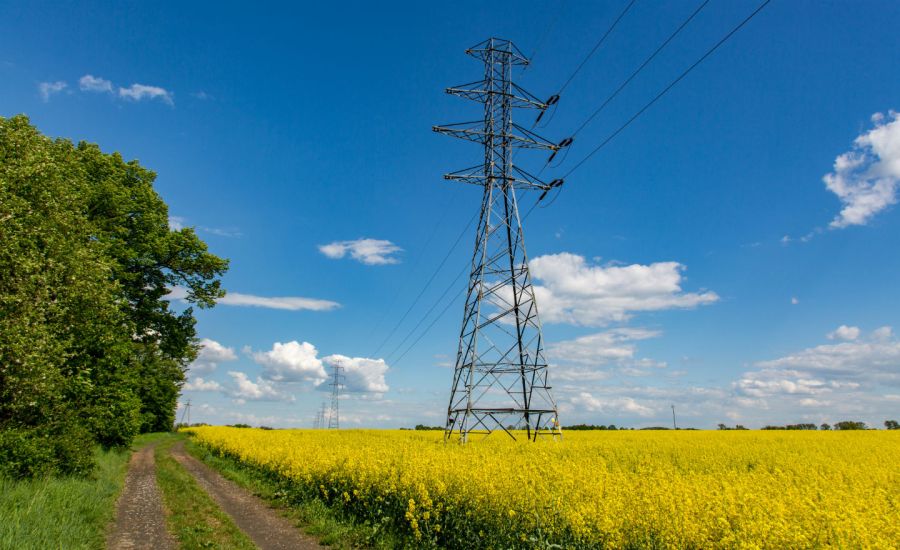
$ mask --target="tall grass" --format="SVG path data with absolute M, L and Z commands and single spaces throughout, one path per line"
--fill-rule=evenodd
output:
M 107 526 L 114 516 L 115 501 L 122 488 L 130 453 L 128 449 L 102 451 L 98 449 L 95 453 L 96 467 L 92 475 L 86 478 L 69 477 L 28 480 L 12 480 L 0 478 L 0 549 L 42 550 L 58 548 L 75 549 L 99 549 L 104 547 Z M 155 439 L 155 435 L 140 437 L 135 443 L 135 448 Z

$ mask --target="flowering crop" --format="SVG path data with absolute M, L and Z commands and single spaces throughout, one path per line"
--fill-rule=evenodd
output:
M 900 537 L 900 432 L 677 432 L 641 431 L 567 432 L 563 439 L 524 443 L 497 436 L 464 445 L 443 443 L 439 432 L 382 431 L 268 430 L 204 427 L 191 429 L 200 443 L 216 453 L 229 455 L 290 484 L 300 498 L 318 498 L 360 520 L 391 529 L 413 545 L 464 548 L 542 548 L 555 544 L 565 548 L 640 547 L 689 548 L 896 548 Z

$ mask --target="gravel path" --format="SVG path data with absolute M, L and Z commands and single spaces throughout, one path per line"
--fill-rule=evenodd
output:
M 281 516 L 263 501 L 219 474 L 185 452 L 183 441 L 172 447 L 172 455 L 186 470 L 192 474 L 201 486 L 219 506 L 222 510 L 230 516 L 238 527 L 262 550 L 279 550 L 286 549 L 309 550 L 322 548 L 316 540 L 304 534 L 287 519 Z
M 166 522 L 160 492 L 156 483 L 154 451 L 155 443 L 144 447 L 133 454 L 130 461 L 123 491 L 118 500 L 116 520 L 107 542 L 108 548 L 115 550 L 126 549 L 156 549 L 165 550 L 173 548 L 174 544 L 166 529 Z

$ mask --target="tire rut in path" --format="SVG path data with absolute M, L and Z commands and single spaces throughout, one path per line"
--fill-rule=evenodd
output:
M 113 550 L 150 549 L 168 550 L 174 547 L 174 543 L 166 528 L 166 520 L 160 492 L 156 483 L 154 449 L 156 445 L 150 444 L 135 452 L 130 460 L 123 490 L 116 504 L 116 518 L 111 532 L 107 540 L 107 547 Z
M 280 550 L 287 549 L 310 550 L 323 548 L 316 540 L 304 534 L 287 519 L 281 516 L 262 500 L 225 478 L 209 467 L 185 452 L 183 441 L 171 448 L 172 455 L 197 481 L 223 511 L 229 515 L 240 529 L 262 550 Z

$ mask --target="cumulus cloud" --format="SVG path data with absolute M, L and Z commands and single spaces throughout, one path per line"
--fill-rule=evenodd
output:
M 126 88 L 120 87 L 118 90 L 118 97 L 134 101 L 141 101 L 145 99 L 152 100 L 157 99 L 171 106 L 175 105 L 174 104 L 173 94 L 169 91 L 157 86 L 153 86 L 135 83 Z
M 542 283 L 534 286 L 542 320 L 546 323 L 567 323 L 590 326 L 597 326 L 628 319 L 636 312 L 695 307 L 713 303 L 719 300 L 719 296 L 713 291 L 685 292 L 681 288 L 685 266 L 676 262 L 658 262 L 647 265 L 603 266 L 588 264 L 584 257 L 569 252 L 536 257 L 529 264 L 531 274 Z
M 842 340 L 847 341 L 856 340 L 860 334 L 860 328 L 853 326 L 841 325 L 834 331 L 828 334 L 827 338 L 831 340 Z
M 113 86 L 111 82 L 102 78 L 92 76 L 94 75 L 86 74 L 79 79 L 79 89 L 86 92 L 105 93 L 113 93 Z
M 835 342 L 807 348 L 770 360 L 758 362 L 732 381 L 708 386 L 684 386 L 676 380 L 662 386 L 633 384 L 631 378 L 613 379 L 611 372 L 578 365 L 573 369 L 553 368 L 551 376 L 564 423 L 623 423 L 634 426 L 649 425 L 671 425 L 671 404 L 676 405 L 679 426 L 711 427 L 720 422 L 739 422 L 751 426 L 800 422 L 819 423 L 851 419 L 864 421 L 875 427 L 895 413 L 900 396 L 900 343 L 889 326 L 869 332 L 840 331 L 852 340 L 836 338 Z M 621 356 L 628 358 L 627 350 Z
M 900 113 L 892 111 L 886 116 L 877 112 L 872 118 L 875 127 L 854 139 L 853 149 L 836 157 L 832 172 L 822 177 L 827 189 L 835 194 L 841 201 L 842 209 L 830 224 L 833 229 L 843 228 L 853 225 L 865 225 L 876 214 L 897 202 L 897 195 L 900 188 Z
M 883 381 L 891 380 L 900 381 L 900 342 L 891 336 L 890 327 L 883 327 L 872 333 L 871 338 L 817 346 L 800 351 L 777 359 L 757 363 L 763 369 L 800 371 L 822 375 L 837 376 L 852 380 L 870 380 L 877 378 Z
M 656 337 L 661 334 L 657 331 L 640 328 L 626 328 L 625 327 L 579 337 L 572 340 L 563 341 L 551 344 L 547 348 L 547 355 L 555 361 L 594 365 L 615 361 L 630 360 L 634 358 L 636 347 L 632 342 Z
M 197 377 L 197 378 L 190 380 L 183 386 L 183 390 L 188 391 L 222 391 L 223 387 L 218 382 L 211 380 L 205 380 L 201 377 Z
M 847 410 L 878 402 L 884 398 L 880 394 L 884 387 L 900 385 L 900 341 L 894 339 L 889 326 L 873 331 L 869 338 L 861 339 L 859 328 L 843 326 L 829 334 L 829 338 L 844 340 L 840 343 L 815 346 L 777 359 L 759 362 L 755 365 L 758 370 L 747 372 L 732 385 L 736 395 L 757 400 L 756 404 L 765 408 L 771 403 L 782 408 L 792 405 L 810 407 L 817 402 L 842 403 Z
M 339 303 L 328 300 L 299 297 L 265 297 L 234 292 L 228 292 L 225 297 L 217 300 L 217 304 L 233 306 L 258 307 L 296 311 L 300 310 L 327 311 L 340 307 Z M 170 289 L 167 299 L 184 301 L 188 296 L 188 288 L 177 286 Z
M 190 364 L 190 371 L 196 373 L 208 373 L 214 371 L 220 362 L 233 361 L 237 359 L 237 355 L 233 349 L 225 346 L 214 340 L 207 338 L 203 338 L 200 342 L 200 349 L 197 357 L 194 362 Z
M 255 382 L 249 379 L 245 373 L 236 371 L 229 371 L 228 374 L 232 377 L 234 385 L 230 390 L 230 394 L 237 400 L 254 401 L 278 401 L 283 400 L 290 401 L 294 401 L 294 397 L 277 390 L 272 382 L 258 376 Z
M 48 102 L 51 96 L 62 91 L 68 87 L 67 83 L 63 81 L 56 81 L 54 82 L 42 82 L 38 84 L 39 94 L 43 102 Z
M 596 397 L 588 392 L 581 392 L 576 396 L 572 397 L 569 401 L 573 407 L 590 412 L 596 412 L 607 415 L 636 415 L 642 417 L 648 417 L 654 414 L 653 409 L 639 403 L 631 397 L 616 397 L 612 398 L 604 397 Z
M 339 259 L 349 254 L 351 258 L 367 265 L 382 265 L 399 263 L 399 259 L 394 256 L 403 249 L 388 240 L 361 238 L 356 240 L 338 241 L 318 247 L 319 251 L 328 258 Z
M 110 81 L 90 74 L 86 74 L 79 79 L 79 88 L 82 92 L 101 93 L 107 93 L 124 100 L 134 101 L 151 100 L 158 100 L 174 107 L 174 93 L 161 87 L 135 83 L 127 87 L 117 87 Z
M 342 367 L 345 376 L 344 389 L 351 392 L 366 392 L 383 393 L 388 391 L 389 387 L 386 382 L 385 375 L 389 368 L 383 359 L 374 359 L 358 357 L 350 357 L 336 354 L 325 357 L 323 361 L 332 366 Z
M 285 343 L 275 342 L 271 350 L 263 352 L 252 352 L 251 356 L 256 362 L 264 367 L 263 376 L 267 379 L 280 382 L 310 382 L 317 386 L 326 380 L 327 376 L 322 361 L 317 356 L 318 352 L 315 346 L 307 342 L 290 341 Z

